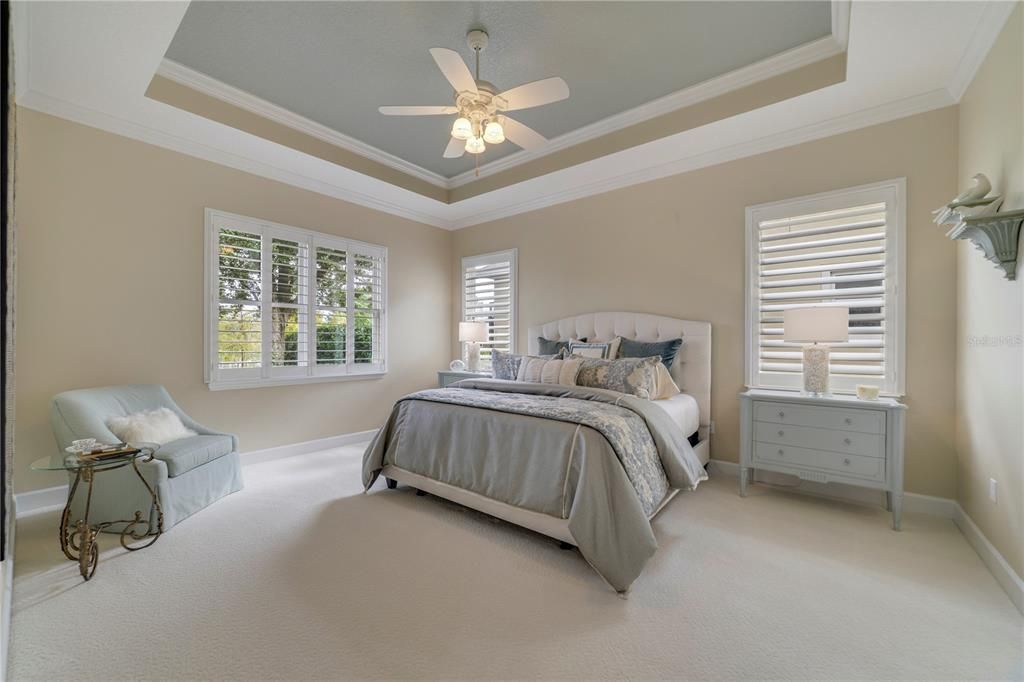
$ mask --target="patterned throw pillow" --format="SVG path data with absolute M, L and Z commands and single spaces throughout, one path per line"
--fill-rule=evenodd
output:
M 523 356 L 504 352 L 499 350 L 492 351 L 492 363 L 493 375 L 495 379 L 510 380 L 515 380 L 517 376 L 523 357 Z
M 538 355 L 549 355 L 554 356 L 559 354 L 564 349 L 568 347 L 571 342 L 576 341 L 586 341 L 586 338 L 569 340 L 565 341 L 552 340 L 541 337 L 537 337 L 538 343 Z
M 577 385 L 611 390 L 647 399 L 655 399 L 658 394 L 658 366 L 662 361 L 660 355 L 646 358 L 627 358 L 611 360 L 584 358 L 576 379 Z
M 579 358 L 563 359 L 552 359 L 533 356 L 523 356 L 516 380 L 522 382 L 553 384 L 568 386 L 575 386 L 577 377 L 583 360 Z
M 660 355 L 666 368 L 670 368 L 683 342 L 683 338 L 678 338 L 667 341 L 645 342 L 622 338 L 617 357 L 622 358 L 643 358 L 656 355 Z
M 609 342 L 588 342 L 584 339 L 579 341 L 569 341 L 566 356 L 574 355 L 591 358 L 608 359 L 615 359 L 617 356 L 621 338 L 617 337 Z

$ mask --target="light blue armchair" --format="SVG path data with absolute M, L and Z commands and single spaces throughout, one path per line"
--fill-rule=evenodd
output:
M 237 436 L 215 431 L 198 424 L 180 409 L 162 385 L 124 385 L 67 391 L 54 397 L 51 404 L 51 422 L 58 446 L 62 450 L 78 438 L 95 438 L 102 442 L 118 442 L 117 438 L 106 425 L 108 419 L 163 407 L 169 408 L 179 416 L 183 424 L 198 435 L 170 442 L 161 447 L 152 461 L 139 463 L 140 472 L 157 492 L 163 510 L 165 530 L 224 496 L 243 489 Z M 96 477 L 90 515 L 94 519 L 131 519 L 136 510 L 148 510 L 152 504 L 149 494 L 131 469 L 127 467 L 107 472 Z M 72 510 L 79 518 L 84 510 L 84 495 L 77 495 Z M 111 532 L 120 532 L 121 524 L 106 529 Z

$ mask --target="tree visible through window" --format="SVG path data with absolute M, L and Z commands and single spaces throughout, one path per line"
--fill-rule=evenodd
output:
M 213 211 L 208 211 L 207 227 L 212 269 L 208 280 L 215 288 L 211 310 L 207 379 L 211 386 L 251 385 L 385 371 L 385 332 L 386 248 Z

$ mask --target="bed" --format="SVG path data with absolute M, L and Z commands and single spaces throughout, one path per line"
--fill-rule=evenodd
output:
M 528 329 L 528 354 L 537 355 L 538 337 L 556 340 L 629 338 L 644 342 L 681 338 L 685 340 L 669 371 L 683 393 L 666 400 L 651 401 L 602 389 L 482 379 L 465 380 L 447 388 L 422 391 L 401 398 L 363 456 L 363 482 L 368 491 L 379 476 L 455 502 L 575 546 L 600 576 L 619 593 L 624 595 L 658 547 L 650 522 L 681 489 L 695 489 L 706 476 L 703 466 L 709 458 L 711 328 L 709 323 L 624 312 L 577 315 Z

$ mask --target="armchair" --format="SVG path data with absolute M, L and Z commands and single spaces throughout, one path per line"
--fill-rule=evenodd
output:
M 165 407 L 175 412 L 185 426 L 198 434 L 168 443 L 160 448 L 152 461 L 139 464 L 140 472 L 157 492 L 164 514 L 164 525 L 167 529 L 224 496 L 243 489 L 237 436 L 216 431 L 203 426 L 182 411 L 162 385 L 124 385 L 67 391 L 54 397 L 51 404 L 51 423 L 58 446 L 62 450 L 79 438 L 95 438 L 103 442 L 117 442 L 117 438 L 105 424 L 109 418 Z M 130 468 L 110 472 L 96 479 L 91 511 L 96 518 L 130 519 L 136 510 L 146 510 L 152 505 L 149 496 Z M 72 513 L 81 514 L 84 500 L 76 496 Z M 108 528 L 109 532 L 120 532 L 122 523 Z

